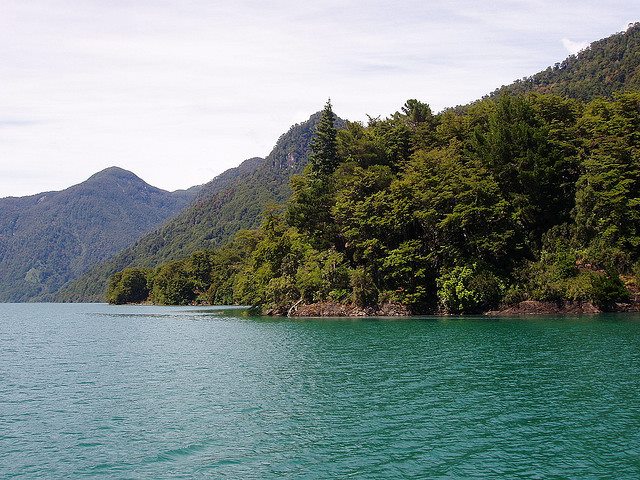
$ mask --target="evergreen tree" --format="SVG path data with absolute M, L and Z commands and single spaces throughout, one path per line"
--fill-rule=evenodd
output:
M 408 123 L 412 126 L 415 127 L 420 124 L 427 122 L 431 122 L 433 119 L 433 114 L 429 105 L 414 99 L 408 99 L 401 109 L 402 114 L 404 114 Z
M 334 203 L 335 187 L 332 175 L 340 164 L 337 148 L 337 130 L 335 126 L 335 115 L 332 110 L 331 102 L 328 100 L 323 110 L 310 146 L 309 164 L 305 170 L 305 174 L 294 177 L 291 182 L 292 192 L 287 211 L 287 221 L 289 225 L 295 227 L 311 236 L 312 242 L 317 248 L 328 248 L 335 239 L 336 234 L 331 211 Z
M 311 144 L 311 153 L 309 158 L 309 162 L 313 172 L 324 176 L 333 174 L 339 163 L 336 138 L 337 134 L 337 130 L 335 126 L 335 115 L 332 110 L 331 102 L 328 100 L 322 112 L 321 118 L 316 128 L 315 136 Z

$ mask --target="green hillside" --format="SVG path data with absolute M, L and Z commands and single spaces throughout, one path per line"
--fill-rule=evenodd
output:
M 268 313 L 287 314 L 299 307 L 308 316 L 342 308 L 363 312 L 408 312 L 416 314 L 447 313 L 478 313 L 531 300 L 590 311 L 618 311 L 638 307 L 631 300 L 640 282 L 640 92 L 615 95 L 613 100 L 597 99 L 587 103 L 546 94 L 506 95 L 476 103 L 464 113 L 447 112 L 433 117 L 428 106 L 411 99 L 401 110 L 385 120 L 374 119 L 367 125 L 352 123 L 338 133 L 332 127 L 332 113 L 329 104 L 319 125 L 308 167 L 292 180 L 292 192 L 283 213 L 271 212 L 258 229 L 241 232 L 221 248 L 200 251 L 183 260 L 164 263 L 153 269 L 127 269 L 112 276 L 106 296 L 113 303 L 147 300 L 160 304 L 187 304 L 192 303 L 253 305 Z
M 413 101 L 387 120 L 373 119 L 369 126 L 350 125 L 346 134 L 354 137 L 342 143 L 351 145 L 340 161 L 348 166 L 352 161 L 365 168 L 393 164 L 392 176 L 371 182 L 390 182 L 406 169 L 412 167 L 417 152 L 433 152 L 436 147 L 443 148 L 454 138 L 463 145 L 460 154 L 464 159 L 473 144 L 474 156 L 489 155 L 485 161 L 497 162 L 503 170 L 483 172 L 497 182 L 504 175 L 516 190 L 503 197 L 504 204 L 516 209 L 508 215 L 534 223 L 514 230 L 523 243 L 504 261 L 517 261 L 538 256 L 543 234 L 551 227 L 569 221 L 573 206 L 572 194 L 583 165 L 576 158 L 587 136 L 578 131 L 580 123 L 571 124 L 571 128 L 553 123 L 570 121 L 565 118 L 553 120 L 553 116 L 567 116 L 576 122 L 586 107 L 585 103 L 568 104 L 563 97 L 588 102 L 598 97 L 612 98 L 614 91 L 635 91 L 638 87 L 640 56 L 640 24 L 634 24 L 626 31 L 593 43 L 589 48 L 542 72 L 497 90 L 483 101 L 434 116 L 426 105 Z M 203 203 L 197 204 L 159 231 L 146 237 L 133 247 L 124 251 L 67 290 L 63 300 L 101 299 L 98 287 L 104 286 L 106 276 L 129 266 L 153 267 L 162 261 L 174 260 L 198 250 L 209 250 L 239 229 L 255 227 L 268 200 L 281 201 L 288 197 L 290 175 L 282 176 L 273 171 L 273 159 L 268 161 L 241 185 L 236 184 L 207 197 Z M 491 112 L 502 107 L 495 101 L 507 94 L 516 96 L 515 105 L 532 113 L 535 109 L 548 110 L 530 126 L 532 138 L 516 140 L 521 131 L 492 131 L 490 123 L 504 121 Z M 307 195 L 309 209 L 318 209 L 327 217 L 320 222 L 329 235 L 340 235 L 340 227 L 330 211 L 332 206 L 323 205 L 320 200 L 330 193 L 303 189 L 299 195 Z M 563 168 L 567 161 L 572 167 L 553 179 L 554 185 L 536 197 L 527 199 L 526 191 L 530 182 L 551 180 L 553 170 Z M 550 179 L 538 178 L 543 172 L 532 172 L 530 179 L 518 177 L 515 172 L 529 167 L 522 166 L 551 155 L 540 167 Z M 540 135 L 548 135 L 560 128 L 563 137 L 536 144 Z M 363 242 L 375 251 L 378 240 L 364 236 Z M 483 151 L 489 146 L 474 143 L 480 138 L 494 145 L 492 152 Z M 532 100 L 526 95 L 534 93 L 557 94 Z M 517 154 L 530 159 L 513 162 L 518 148 L 525 148 Z M 288 226 L 305 230 L 304 222 L 295 225 L 290 217 Z M 523 111 L 504 112 L 517 120 Z M 467 173 L 475 175 L 473 171 L 456 173 L 463 182 Z M 448 130 L 450 138 L 441 138 L 443 130 Z M 278 190 L 268 190 L 274 179 Z M 351 262 L 350 268 L 367 266 Z M 551 202 L 552 207 L 544 211 L 545 202 Z M 406 245 L 398 244 L 397 256 Z M 344 237 L 345 246 L 352 246 L 351 241 Z M 341 245 L 337 243 L 333 248 L 340 252 Z M 338 169 L 347 179 L 348 173 Z M 285 158 L 281 153 L 279 166 Z M 409 236 L 406 241 L 419 240 Z M 289 173 L 301 170 L 301 165 Z M 520 140 L 524 145 L 513 145 Z M 367 177 L 367 171 L 359 173 Z
M 261 221 L 264 210 L 271 203 L 282 203 L 290 194 L 289 180 L 293 175 L 300 172 L 306 164 L 309 146 L 319 115 L 314 113 L 307 121 L 293 126 L 279 138 L 274 148 L 266 158 L 255 158 L 247 160 L 238 167 L 228 170 L 205 185 L 193 204 L 158 229 L 144 236 L 134 244 L 120 252 L 108 261 L 99 265 L 63 289 L 56 298 L 61 301 L 102 301 L 109 275 L 128 266 L 154 266 L 164 261 L 181 258 L 203 248 L 212 248 L 233 236 L 238 230 L 257 227 Z
M 626 31 L 592 43 L 584 50 L 536 74 L 517 81 L 510 85 L 501 87 L 492 93 L 493 98 L 505 93 L 520 94 L 529 92 L 548 93 L 587 101 L 597 97 L 611 97 L 614 92 L 640 90 L 640 23 L 629 24 Z
M 62 285 L 131 243 L 185 207 L 196 195 L 198 188 L 185 191 L 169 192 L 150 186 L 132 173 L 116 167 L 111 167 L 94 175 L 84 182 L 59 192 L 48 192 L 26 197 L 10 197 L 0 199 L 0 302 L 46 299 Z
M 326 106 L 314 137 L 308 167 L 291 181 L 292 192 L 281 211 L 271 211 L 258 229 L 242 231 L 220 248 L 205 248 L 182 260 L 163 263 L 153 269 L 127 269 L 112 275 L 106 296 L 113 304 L 146 299 L 159 304 L 213 303 L 254 305 L 269 313 L 287 314 L 299 309 L 313 316 L 346 308 L 361 312 L 383 312 L 391 304 L 394 311 L 421 313 L 478 313 L 527 301 L 547 302 L 557 307 L 597 311 L 637 309 L 640 284 L 640 90 L 637 83 L 640 25 L 636 24 L 625 32 L 594 43 L 589 49 L 557 66 L 465 107 L 433 115 L 428 105 L 412 99 L 387 119 L 372 118 L 367 125 L 352 121 L 336 133 L 330 103 Z

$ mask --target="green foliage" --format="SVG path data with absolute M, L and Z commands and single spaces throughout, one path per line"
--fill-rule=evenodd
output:
M 395 289 L 392 294 L 389 290 L 387 294 L 389 300 L 407 305 L 417 310 L 421 310 L 428 302 L 430 277 L 428 259 L 425 255 L 422 243 L 418 240 L 408 240 L 401 243 L 397 248 L 388 251 L 381 261 L 381 283 L 383 288 L 390 289 Z
M 321 113 L 316 113 L 304 122 L 293 126 L 281 136 L 270 154 L 265 158 L 254 158 L 247 160 L 237 167 L 226 171 L 201 187 L 200 193 L 191 205 L 158 229 L 147 234 L 135 243 L 105 262 L 93 268 L 63 289 L 56 298 L 65 301 L 96 301 L 102 298 L 109 278 L 112 274 L 129 266 L 155 267 L 166 262 L 179 259 L 201 250 L 211 250 L 228 241 L 240 230 L 258 228 L 263 220 L 263 212 L 268 204 L 284 202 L 290 194 L 289 182 L 291 177 L 301 172 L 307 163 L 310 146 Z M 336 128 L 341 128 L 345 122 L 336 118 Z
M 336 234 L 332 213 L 335 191 L 334 183 L 330 177 L 314 175 L 312 169 L 306 168 L 304 174 L 294 176 L 291 181 L 292 193 L 288 202 L 286 215 L 288 224 L 309 235 L 315 245 L 321 248 L 328 248 Z
M 323 110 L 315 131 L 315 135 L 311 143 L 311 153 L 309 157 L 309 162 L 311 171 L 321 176 L 331 175 L 335 170 L 339 163 L 336 138 L 337 134 L 337 130 L 335 126 L 336 117 L 332 110 L 330 99 L 326 104 Z
M 639 286 L 640 286 L 640 260 L 633 265 L 631 273 L 635 280 L 635 284 Z
M 308 302 L 322 301 L 329 299 L 343 299 L 349 286 L 350 278 L 350 273 L 345 260 L 344 255 L 334 250 L 317 251 L 308 249 L 303 261 L 296 272 L 295 281 L 301 297 Z
M 465 109 L 449 110 L 435 116 L 427 105 L 412 99 L 389 118 L 370 118 L 368 124 L 350 123 L 336 136 L 330 104 L 326 106 L 319 125 L 310 165 L 292 179 L 289 201 L 263 213 L 261 227 L 236 235 L 225 245 L 194 254 L 182 261 L 161 265 L 154 272 L 152 298 L 159 303 L 232 303 L 256 306 L 273 313 L 285 314 L 295 304 L 328 301 L 348 302 L 364 307 L 376 307 L 385 302 L 398 302 L 415 312 L 479 313 L 503 304 L 528 299 L 552 301 L 589 301 L 607 310 L 630 296 L 617 273 L 628 274 L 640 258 L 640 95 L 632 92 L 586 104 L 552 95 L 532 94 L 486 99 Z
M 455 142 L 446 149 L 435 149 L 429 152 L 417 152 L 407 166 L 404 175 L 390 187 L 396 198 L 397 218 L 409 223 L 406 227 L 423 242 L 426 252 L 433 264 L 435 271 L 446 264 L 452 265 L 464 258 L 474 258 L 480 261 L 505 265 L 518 256 L 518 251 L 522 249 L 516 234 L 517 225 L 513 221 L 512 206 L 505 200 L 495 179 L 487 169 L 471 158 L 464 158 Z
M 539 73 L 498 89 L 491 95 L 498 96 L 503 93 L 520 94 L 533 91 L 547 94 L 551 93 L 567 97 L 588 101 L 598 97 L 611 97 L 614 92 L 624 90 L 640 90 L 640 57 L 637 53 L 640 48 L 640 23 L 634 23 L 626 31 L 592 43 L 589 47 L 559 63 Z
M 583 152 L 582 173 L 577 183 L 575 214 L 577 240 L 591 248 L 592 256 L 600 256 L 600 263 L 618 264 L 617 268 L 628 269 L 633 262 L 639 258 L 640 246 L 640 93 L 619 95 L 614 101 L 597 100 L 588 105 L 580 124 L 586 138 Z M 604 250 L 608 255 L 600 255 Z M 625 259 L 625 251 L 630 254 Z
M 398 302 L 417 312 L 475 313 L 495 307 L 502 301 L 511 302 L 525 299 L 591 301 L 605 309 L 626 297 L 617 276 L 598 270 L 599 266 L 627 271 L 637 259 L 637 155 L 638 97 L 627 93 L 609 101 L 598 100 L 586 106 L 553 96 L 533 95 L 486 100 L 459 114 L 451 110 L 434 117 L 427 105 L 411 100 L 389 119 L 371 119 L 368 126 L 350 122 L 337 138 L 337 157 L 331 168 L 319 167 L 319 159 L 291 181 L 292 194 L 284 208 L 268 210 L 259 229 L 245 232 L 217 250 L 196 253 L 184 260 L 160 266 L 154 273 L 152 297 L 158 303 L 236 303 L 259 306 L 271 312 L 284 313 L 297 302 L 348 301 L 367 308 L 388 301 Z M 608 164 L 593 159 L 604 155 L 616 160 Z
M 362 267 L 358 267 L 350 272 L 350 285 L 352 293 L 352 302 L 359 306 L 369 306 L 376 305 L 378 300 L 378 292 L 375 283 L 371 274 Z
M 456 314 L 461 313 L 478 313 L 497 306 L 502 297 L 505 287 L 503 282 L 496 276 L 489 271 L 478 268 L 477 263 L 472 265 L 458 266 L 443 272 L 437 280 L 438 289 L 437 294 L 440 306 L 444 312 Z
M 434 118 L 432 111 L 428 104 L 419 101 L 415 99 L 408 99 L 401 109 L 402 113 L 405 117 L 408 123 L 414 128 L 426 123 L 427 124 L 433 124 Z
M 242 303 L 237 297 L 237 293 L 240 289 L 239 284 L 240 275 L 243 271 L 247 260 L 255 249 L 257 244 L 262 238 L 261 232 L 253 230 L 242 230 L 228 243 L 210 253 L 211 265 L 210 277 L 211 283 L 202 297 L 203 301 L 213 305 Z
M 541 96 L 515 97 L 504 95 L 499 98 L 488 116 L 486 127 L 475 127 L 473 141 L 473 149 L 479 160 L 493 175 L 503 196 L 510 204 L 516 223 L 522 226 L 521 231 L 532 249 L 536 247 L 534 243 L 543 233 L 555 224 L 568 220 L 573 203 L 573 187 L 575 183 L 577 164 L 575 148 L 566 139 L 571 133 L 576 117 L 570 104 L 550 111 L 546 97 Z M 561 99 L 551 99 L 552 104 L 562 105 L 567 102 Z
M 623 302 L 629 300 L 629 292 L 618 275 L 609 273 L 603 275 L 593 274 L 590 275 L 590 300 L 596 305 L 603 309 L 608 310 L 612 308 L 616 302 Z
M 560 234 L 566 226 L 548 234 L 545 239 L 545 244 L 538 261 L 532 262 L 519 272 L 522 278 L 519 300 L 526 298 L 537 300 L 558 302 L 565 301 L 588 301 L 605 310 L 611 309 L 617 302 L 629 301 L 629 293 L 618 274 L 613 271 L 596 270 L 591 264 L 585 264 L 580 251 L 574 249 L 568 242 L 568 235 L 563 239 Z M 505 303 L 512 303 L 516 298 L 505 298 Z M 509 293 L 513 297 L 513 291 Z
M 386 162 L 385 153 L 385 148 L 382 141 L 371 128 L 365 127 L 361 122 L 347 122 L 345 128 L 339 131 L 336 139 L 338 154 L 345 162 L 352 163 L 365 168 L 374 165 Z
M 380 292 L 424 310 L 435 304 L 435 279 L 442 268 L 477 262 L 507 276 L 517 277 L 524 260 L 538 261 L 544 233 L 558 224 L 571 224 L 572 247 L 591 264 L 626 272 L 640 259 L 638 172 L 638 92 L 640 88 L 640 24 L 634 24 L 625 32 L 608 37 L 540 73 L 502 88 L 484 100 L 435 115 L 427 104 L 412 98 L 388 118 L 370 118 L 367 125 L 351 121 L 341 133 L 342 121 L 331 121 L 331 106 L 283 135 L 267 158 L 253 158 L 202 186 L 196 202 L 161 227 L 157 226 L 187 205 L 199 189 L 169 194 L 149 187 L 117 168 L 63 192 L 0 201 L 0 300 L 101 300 L 110 275 L 129 267 L 153 267 L 206 250 L 203 264 L 184 267 L 193 273 L 196 301 L 238 301 L 239 284 L 254 284 L 240 278 L 241 268 L 217 249 L 242 229 L 259 229 L 266 204 L 286 202 L 292 189 L 295 197 L 289 204 L 290 223 L 314 250 L 342 253 L 349 269 L 366 268 Z M 289 180 L 304 169 L 318 123 L 312 166 L 325 179 L 316 186 L 306 172 L 290 189 Z M 213 272 L 228 260 L 234 273 L 224 282 Z M 421 186 L 445 194 L 442 202 L 423 193 Z M 484 229 L 477 218 L 486 213 L 489 223 Z M 127 244 L 131 246 L 95 267 Z M 350 187 L 346 179 L 355 179 L 359 186 Z M 208 259 L 214 263 L 207 275 Z M 406 272 L 415 268 L 414 279 Z
M 128 268 L 112 276 L 109 283 L 106 295 L 108 302 L 114 304 L 139 303 L 147 300 L 150 292 L 148 284 L 148 279 L 150 271 L 146 269 Z
M 165 264 L 159 267 L 155 272 L 153 276 L 153 287 L 151 293 L 153 301 L 158 304 L 165 305 L 184 305 L 189 304 L 194 301 L 197 295 L 195 291 L 196 285 L 196 281 L 191 275 L 186 265 L 182 262 L 177 261 Z
M 194 198 L 198 188 L 171 193 L 152 187 L 132 173 L 116 167 L 111 167 L 96 174 L 79 184 L 58 192 L 49 192 L 28 197 L 0 199 L 0 301 L 46 301 L 67 282 L 77 277 L 98 263 L 105 260 L 181 210 Z M 106 285 L 104 281 L 100 287 L 103 295 Z
M 377 257 L 384 248 L 384 242 L 380 239 L 392 231 L 394 220 L 389 214 L 388 189 L 394 177 L 389 167 L 378 165 L 367 168 L 347 164 L 338 172 L 342 182 L 337 192 L 333 213 L 339 233 L 335 238 L 344 240 L 347 253 L 355 262 L 370 261 Z

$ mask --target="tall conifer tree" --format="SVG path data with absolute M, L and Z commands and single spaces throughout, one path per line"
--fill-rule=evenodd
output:
M 330 98 L 326 104 L 322 112 L 321 118 L 316 128 L 315 136 L 311 144 L 310 164 L 313 172 L 322 175 L 331 175 L 335 170 L 339 163 L 336 138 L 337 132 L 335 125 L 335 114 L 333 113 Z

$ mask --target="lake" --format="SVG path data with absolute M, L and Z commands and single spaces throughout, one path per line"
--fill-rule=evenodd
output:
M 214 308 L 38 304 L 4 304 L 0 306 L 0 477 L 201 478 L 464 478 L 640 478 L 640 315 L 623 315 L 563 318 L 278 319 L 248 317 L 243 311 Z

